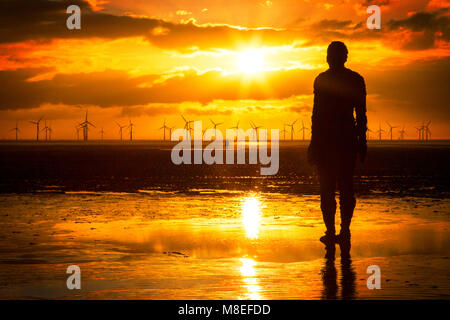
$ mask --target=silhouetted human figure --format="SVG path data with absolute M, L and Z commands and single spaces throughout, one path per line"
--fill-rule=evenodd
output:
M 327 52 L 327 61 L 330 69 L 318 75 L 314 83 L 314 104 L 312 116 L 311 141 L 308 151 L 308 161 L 317 166 L 319 175 L 320 185 L 321 208 L 326 229 L 326 234 L 320 240 L 326 244 L 344 241 L 350 242 L 350 225 L 356 201 L 354 196 L 353 183 L 353 175 L 357 153 L 359 153 L 361 162 L 365 159 L 367 149 L 366 134 L 367 129 L 366 106 L 366 92 L 364 80 L 359 74 L 343 66 L 347 60 L 348 51 L 344 43 L 334 40 L 329 46 Z M 339 235 L 335 236 L 335 222 L 336 204 L 335 197 L 336 183 L 339 190 L 341 221 L 341 230 Z M 355 110 L 356 120 L 353 115 Z

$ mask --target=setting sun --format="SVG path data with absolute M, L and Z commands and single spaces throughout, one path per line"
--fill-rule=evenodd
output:
M 264 67 L 264 55 L 263 50 L 253 49 L 251 50 L 247 50 L 242 52 L 238 54 L 238 59 L 237 64 L 240 71 L 246 73 L 254 73 L 261 72 Z

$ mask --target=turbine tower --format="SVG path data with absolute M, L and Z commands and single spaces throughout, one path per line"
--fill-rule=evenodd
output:
M 164 119 L 164 121 L 163 126 L 159 128 L 159 130 L 163 129 L 163 141 L 167 140 L 166 139 L 166 129 L 170 129 L 170 128 L 166 126 L 166 119 Z
M 256 139 L 257 138 L 259 137 L 258 132 L 259 132 L 258 130 L 263 126 L 257 126 L 251 121 L 250 120 L 250 124 L 255 131 L 256 135 Z
M 52 130 L 51 125 L 49 125 L 47 131 L 48 129 L 48 136 L 50 142 L 52 139 Z
M 400 135 L 399 139 L 402 140 L 404 140 L 404 137 L 406 133 L 404 125 L 402 129 L 402 130 L 399 131 Z
M 379 125 L 379 129 L 376 131 L 376 135 L 377 133 L 380 141 L 382 140 L 382 133 L 385 132 L 382 128 L 381 130 L 381 122 Z
M 191 123 L 195 122 L 194 121 L 190 121 L 186 119 L 182 114 L 181 116 L 185 122 L 185 124 L 184 128 L 186 131 L 186 140 L 188 136 L 188 133 L 190 133 L 192 129 L 191 127 Z
M 302 126 L 299 130 L 299 132 L 302 131 L 302 139 L 304 142 L 305 138 L 305 130 L 309 130 L 310 129 L 306 127 L 305 128 L 304 123 L 302 119 Z
M 75 126 L 76 131 L 77 141 L 79 141 L 79 132 L 81 129 L 82 128 L 78 125 Z
M 426 141 L 431 140 L 431 129 L 430 131 L 429 127 L 431 123 L 431 121 L 429 121 L 424 127 L 426 139 Z
M 45 139 L 47 142 L 48 138 L 48 131 L 49 127 L 47 126 L 46 119 L 44 123 L 44 128 L 41 129 L 41 131 L 45 131 Z
M 95 128 L 95 125 L 94 125 L 88 121 L 88 112 L 86 111 L 85 117 L 85 121 L 79 124 L 79 125 L 83 130 L 83 137 L 84 141 L 88 141 L 88 136 L 89 126 L 91 126 Z
M 133 128 L 134 124 L 130 121 L 132 120 L 129 120 L 129 124 L 128 129 L 129 127 L 130 141 L 134 140 L 133 139 Z
M 202 136 L 204 136 L 205 132 L 210 128 L 208 127 L 207 127 L 203 129 L 202 132 Z
M 231 127 L 231 129 L 233 129 L 238 130 L 239 128 L 239 124 L 240 120 L 238 120 L 236 126 L 235 127 Z
M 297 121 L 296 119 L 292 124 L 285 124 L 286 126 L 291 127 L 291 141 L 293 141 L 294 125 Z
M 18 122 L 16 122 L 16 126 L 9 131 L 13 131 L 14 129 L 15 133 L 15 140 L 18 141 L 18 133 L 20 130 L 18 127 Z
M 211 118 L 210 120 L 213 125 L 214 131 L 214 139 L 216 139 L 216 134 L 217 126 L 224 124 L 222 123 L 224 122 L 219 123 L 215 123 Z
M 416 131 L 417 129 L 418 135 L 418 140 L 421 141 L 422 139 L 422 127 L 415 127 Z
M 31 121 L 29 122 L 36 125 L 36 141 L 39 141 L 39 126 L 41 121 L 43 117 L 42 116 L 39 120 L 35 121 Z
M 100 131 L 101 137 L 101 141 L 105 140 L 104 139 L 104 131 L 103 126 Z
M 284 129 L 280 131 L 283 133 L 283 141 L 286 141 L 286 135 L 287 129 L 286 131 L 286 126 L 284 123 L 283 128 Z
M 391 126 L 389 122 L 386 122 L 390 128 L 389 131 L 390 135 L 390 139 L 392 142 L 393 138 L 393 129 L 398 127 L 392 126 Z
M 368 133 L 367 136 L 367 140 L 370 140 L 371 138 L 371 137 L 370 133 L 374 133 L 373 132 L 370 128 L 367 129 Z
M 120 139 L 122 142 L 123 138 L 123 129 L 127 127 L 125 126 L 120 125 L 117 121 L 116 123 L 119 128 L 120 135 Z

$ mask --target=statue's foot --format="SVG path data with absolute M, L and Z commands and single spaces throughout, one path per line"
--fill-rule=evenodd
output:
M 325 233 L 325 235 L 320 238 L 320 241 L 327 246 L 330 246 L 335 244 L 336 240 L 336 235 L 334 234 L 329 233 Z
M 336 243 L 340 245 L 341 248 L 350 248 L 351 244 L 351 235 L 349 230 L 341 230 L 340 234 L 336 235 L 335 239 Z

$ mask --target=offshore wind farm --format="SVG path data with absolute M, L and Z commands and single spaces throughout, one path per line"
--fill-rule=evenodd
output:
M 64 137 L 59 138 L 57 132 L 55 134 L 50 124 L 47 125 L 47 121 L 44 115 L 37 120 L 32 120 L 23 123 L 16 121 L 15 126 L 10 129 L 8 137 L 2 139 L 5 141 L 15 140 L 16 141 L 50 141 L 75 140 L 90 141 L 118 140 L 122 141 L 145 140 L 155 140 L 170 141 L 173 129 L 182 128 L 192 135 L 193 125 L 194 121 L 203 121 L 204 124 L 210 122 L 213 129 L 216 131 L 218 127 L 224 125 L 229 129 L 238 130 L 254 130 L 265 129 L 269 131 L 272 129 L 279 129 L 279 141 L 309 141 L 312 129 L 304 124 L 310 123 L 310 119 L 297 118 L 290 123 L 281 123 L 277 126 L 272 124 L 266 127 L 260 125 L 256 126 L 253 120 L 248 121 L 247 127 L 243 126 L 238 119 L 234 127 L 232 123 L 220 122 L 216 122 L 210 118 L 201 118 L 194 120 L 187 120 L 183 114 L 181 114 L 173 119 L 164 118 L 162 126 L 157 129 L 152 122 L 145 127 L 153 127 L 151 136 L 140 136 L 137 138 L 133 136 L 133 132 L 135 125 L 130 118 L 127 125 L 123 125 L 118 122 L 119 120 L 113 120 L 118 128 L 118 133 L 114 135 L 109 135 L 105 140 L 105 131 L 103 128 L 94 134 L 89 138 L 89 129 L 96 128 L 94 124 L 88 121 L 88 112 L 86 110 L 84 120 L 74 125 L 75 131 L 75 137 L 72 139 Z M 428 142 L 432 141 L 431 121 L 418 121 L 418 126 L 392 125 L 387 120 L 383 126 L 381 120 L 378 125 L 368 126 L 367 137 L 367 141 L 379 141 L 390 142 L 409 141 Z M 35 136 L 25 136 L 18 133 L 21 132 L 20 127 L 29 126 L 28 123 L 36 127 Z M 155 137 L 155 132 L 159 130 L 161 132 L 160 136 Z M 44 128 L 40 127 L 42 121 L 44 121 Z M 124 133 L 127 137 L 124 140 Z M 445 141 L 447 139 L 437 139 Z M 170 122 L 171 127 L 167 126 Z M 205 131 L 209 128 L 206 126 Z M 43 135 L 39 134 L 43 131 Z

